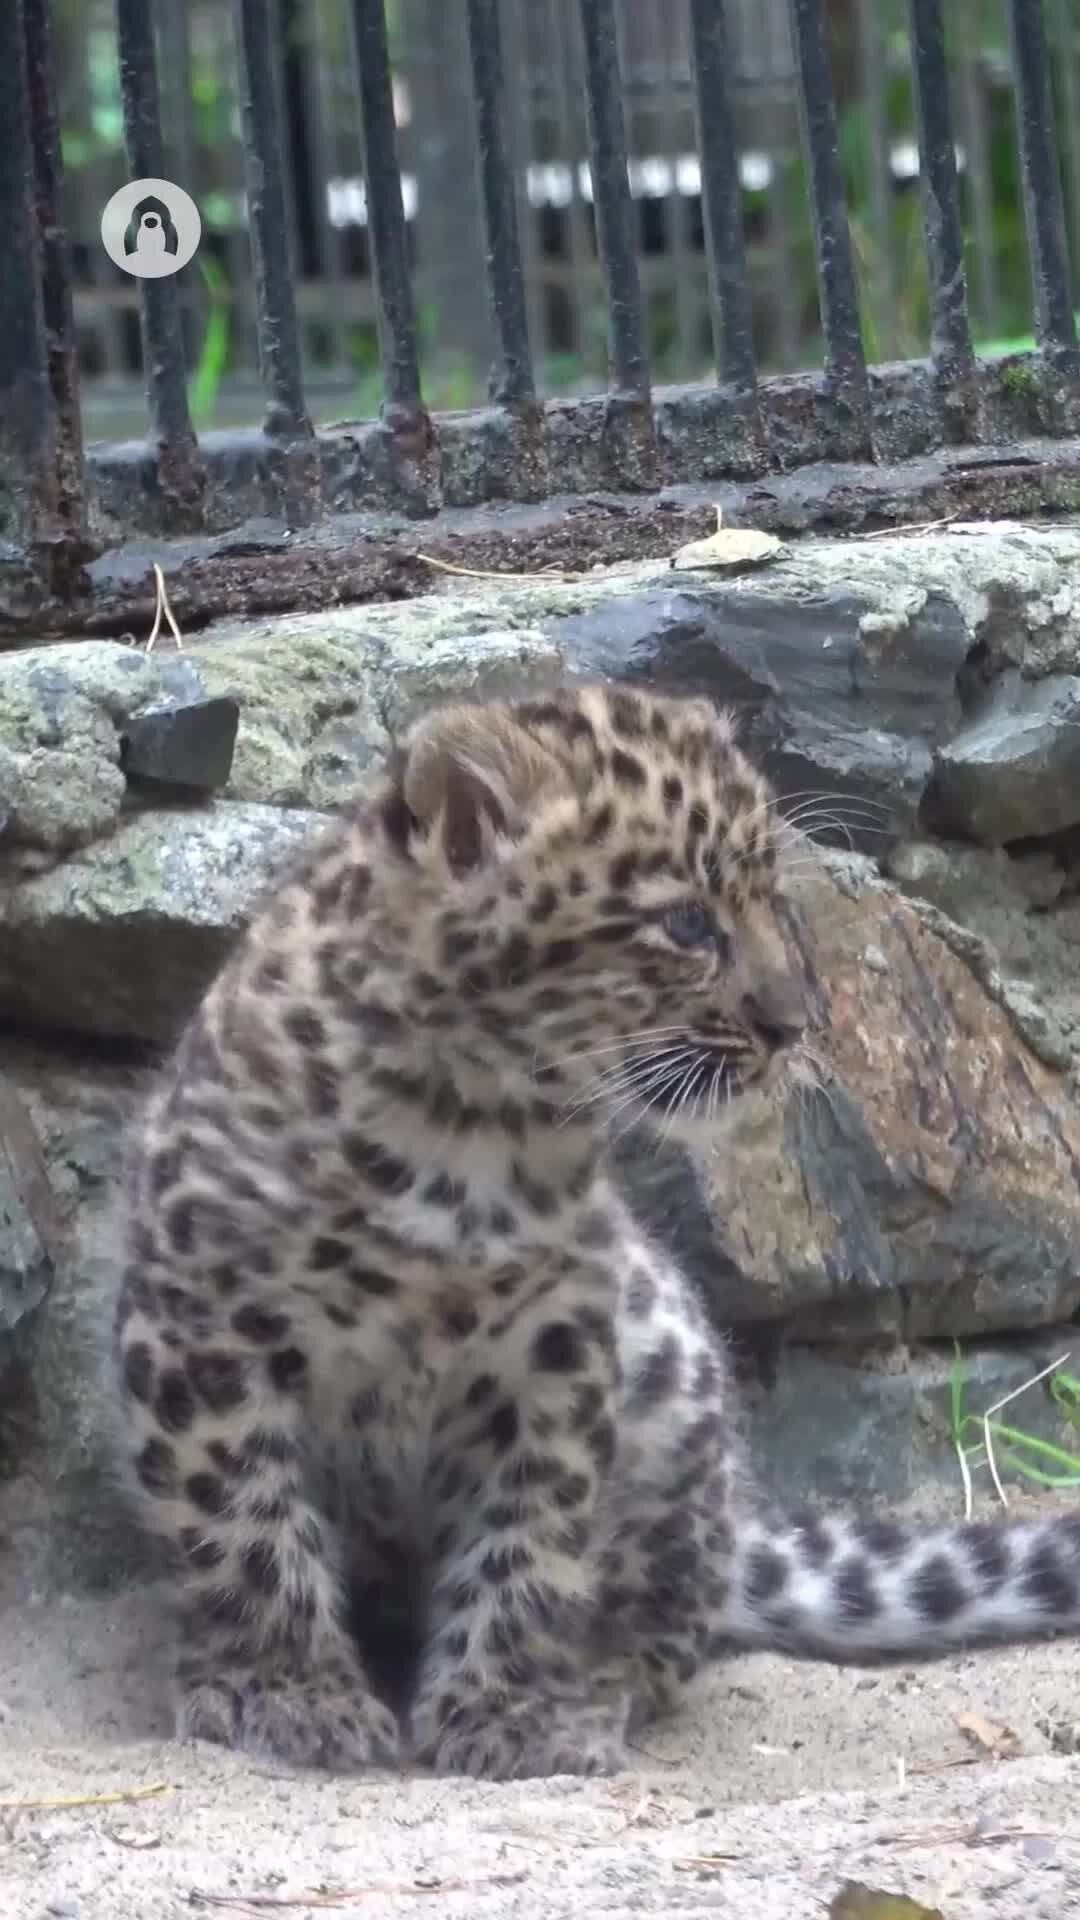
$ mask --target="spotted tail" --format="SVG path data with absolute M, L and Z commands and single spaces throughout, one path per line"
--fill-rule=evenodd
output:
M 771 1521 L 764 1515 L 749 1515 L 741 1523 L 721 1631 L 729 1643 L 770 1648 L 809 1658 L 851 1663 L 944 1652 L 960 1646 L 996 1641 L 1017 1642 L 1064 1630 L 1080 1631 L 1080 1512 L 1002 1525 L 969 1524 L 910 1529 L 885 1521 L 798 1515 Z

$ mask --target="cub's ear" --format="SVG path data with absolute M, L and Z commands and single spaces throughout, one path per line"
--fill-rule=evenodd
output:
M 415 829 L 440 836 L 450 866 L 461 873 L 476 867 L 488 856 L 495 833 L 514 839 L 524 833 L 533 809 L 540 798 L 568 785 L 558 760 L 517 722 L 509 709 L 498 707 L 454 707 L 436 713 L 421 723 L 406 745 L 397 768 L 395 783 L 401 803 Z

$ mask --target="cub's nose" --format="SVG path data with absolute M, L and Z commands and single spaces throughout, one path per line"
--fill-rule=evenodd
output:
M 791 972 L 775 972 L 764 976 L 742 1000 L 742 1014 L 747 1023 L 773 1052 L 796 1043 L 805 1028 L 808 1017 L 802 987 Z

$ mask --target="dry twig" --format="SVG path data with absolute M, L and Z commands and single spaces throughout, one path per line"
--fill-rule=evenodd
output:
M 739 1854 L 718 1852 L 714 1853 L 673 1858 L 669 1863 L 679 1871 L 713 1871 L 734 1865 L 745 1856 Z
M 979 1763 L 980 1755 L 974 1751 L 962 1755 L 937 1761 L 920 1762 L 909 1765 L 907 1771 L 914 1776 L 928 1776 L 955 1769 L 969 1767 Z
M 986 1825 L 981 1819 L 918 1830 L 902 1830 L 873 1837 L 867 1844 L 908 1849 L 957 1843 L 973 1847 L 1003 1844 L 1037 1838 L 1061 1841 L 1079 1841 L 1080 1836 L 1048 1829 L 1033 1829 L 1025 1827 L 999 1828 Z
M 147 1786 L 118 1790 L 103 1794 L 63 1796 L 22 1800 L 0 1800 L 0 1812 L 41 1811 L 117 1805 L 159 1796 L 173 1790 L 170 1782 L 159 1782 Z
M 958 1432 L 955 1441 L 955 1448 L 959 1463 L 964 1489 L 965 1504 L 964 1517 L 966 1522 L 970 1522 L 973 1516 L 973 1489 L 970 1469 L 964 1444 L 961 1436 Z
M 147 655 L 152 651 L 159 636 L 163 617 L 167 621 L 178 650 L 183 650 L 183 642 L 181 632 L 169 603 L 163 572 L 159 564 L 153 562 L 153 570 L 156 586 L 156 606 L 153 626 L 145 648 Z
M 438 1895 L 460 1892 L 469 1893 L 519 1884 L 529 1877 L 524 1870 L 466 1879 L 441 1879 L 375 1883 L 365 1886 L 332 1890 L 309 1890 L 293 1895 L 253 1893 L 220 1894 L 192 1888 L 189 1897 L 192 1903 L 221 1908 L 245 1908 L 259 1910 L 286 1910 L 300 1907 L 339 1908 L 351 1902 L 368 1898 L 407 1895 Z
M 418 552 L 414 557 L 435 569 L 462 577 L 506 581 L 540 581 L 562 584 L 573 583 L 582 579 L 583 575 L 550 568 L 534 572 L 521 572 L 509 570 L 487 570 L 458 565 L 429 554 Z
M 1071 1349 L 1046 1366 L 1039 1372 L 1004 1396 L 983 1414 L 984 1443 L 991 1475 L 1003 1508 L 1008 1509 L 1008 1501 L 1002 1485 L 993 1451 L 991 1420 L 1009 1404 L 1063 1366 L 1071 1357 Z
M 938 531 L 948 526 L 959 517 L 957 511 L 940 518 L 922 523 L 886 527 L 853 534 L 848 537 L 853 541 L 868 542 L 898 535 L 914 535 Z

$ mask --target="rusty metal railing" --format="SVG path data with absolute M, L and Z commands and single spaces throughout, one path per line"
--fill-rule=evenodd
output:
M 248 218 L 265 419 L 258 433 L 198 437 L 191 422 L 177 281 L 168 275 L 138 282 L 149 420 L 145 446 L 83 453 L 72 317 L 72 274 L 62 215 L 62 179 L 49 0 L 6 0 L 0 8 L 0 227 L 0 588 L 5 565 L 55 599 L 75 594 L 98 525 L 201 532 L 238 522 L 256 501 L 298 525 L 347 506 L 379 504 L 421 515 L 449 501 L 537 498 L 556 488 L 610 484 L 645 490 L 667 481 L 763 473 L 825 457 L 861 461 L 955 443 L 1002 442 L 1020 416 L 1032 432 L 1065 436 L 1080 431 L 1080 373 L 1042 0 L 1010 0 L 1016 111 L 1038 351 L 1012 386 L 973 353 L 942 0 L 909 0 L 932 332 L 930 361 L 918 373 L 919 408 L 911 409 L 912 369 L 868 369 L 838 139 L 824 0 L 789 0 L 824 338 L 823 369 L 800 384 L 760 378 L 755 362 L 724 0 L 680 0 L 687 6 L 716 370 L 716 385 L 660 395 L 652 385 L 630 189 L 614 0 L 578 0 L 596 237 L 606 301 L 610 370 L 607 392 L 575 402 L 539 403 L 530 339 L 501 35 L 503 0 L 467 0 L 479 181 L 497 356 L 487 409 L 449 421 L 431 417 L 424 399 L 383 0 L 348 0 L 385 400 L 379 418 L 342 433 L 311 428 L 289 254 L 286 168 L 264 0 L 232 0 L 240 69 Z M 132 179 L 165 173 L 152 0 L 115 0 L 115 18 L 127 160 Z

